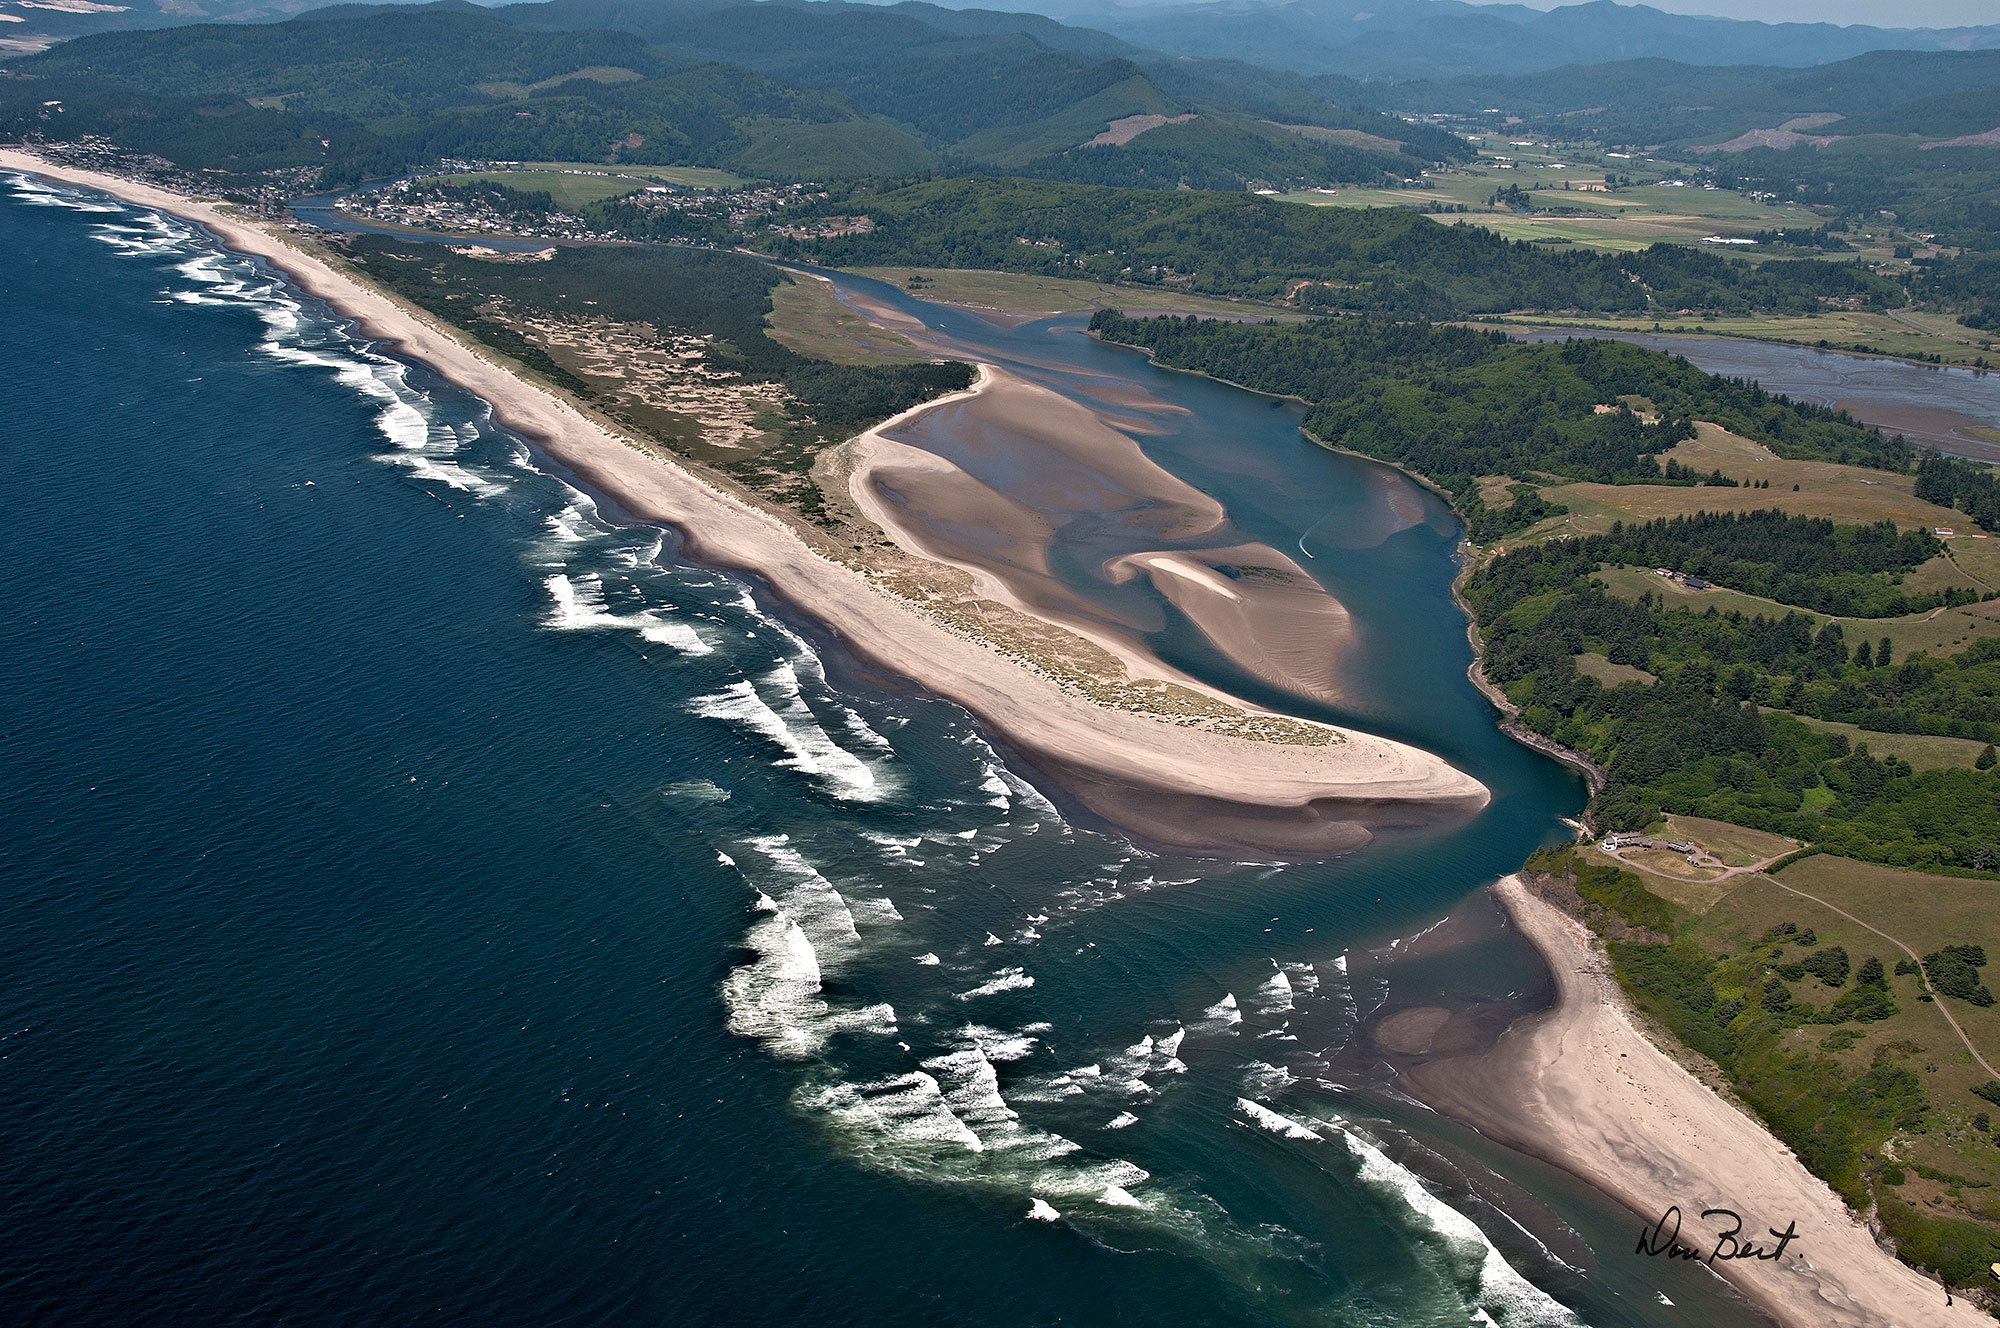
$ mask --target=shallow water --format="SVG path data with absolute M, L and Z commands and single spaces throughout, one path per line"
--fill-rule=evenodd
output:
M 1472 891 L 1554 834 L 1583 793 L 1566 771 L 1504 740 L 1467 682 L 1446 522 L 1383 471 L 1300 443 L 1284 409 L 1047 326 L 996 334 L 1067 374 L 1095 372 L 1187 405 L 1147 451 L 1227 502 L 1243 531 L 1287 548 L 1311 528 L 1312 566 L 1362 622 L 1353 718 L 1436 748 L 1496 787 L 1487 815 L 1310 868 L 1228 865 L 1149 855 L 1067 820 L 952 707 L 862 668 L 736 578 L 682 562 L 671 533 L 613 522 L 453 388 L 356 343 L 321 309 L 176 222 L 17 181 L 0 196 L 0 337 L 17 371 L 2 386 L 9 612 L 0 621 L 5 694 L 0 1019 L 10 1243 L 0 1319 L 48 1324 L 465 1322 L 1371 1324 L 1756 1322 L 1703 1272 L 1630 1257 L 1633 1220 L 1584 1188 L 1398 1099 L 1355 1029 L 1385 1004 L 1527 1009 L 1544 997 L 1541 968 Z M 1456 907 L 1468 939 L 1440 955 L 1398 956 Z M 1160 648 L 1221 680 L 1220 664 L 1163 614 Z

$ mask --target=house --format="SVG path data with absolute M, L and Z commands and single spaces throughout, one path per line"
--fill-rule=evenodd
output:
M 1933 533 L 1937 538 L 1945 539 L 1954 537 L 1956 531 L 1952 528 L 1938 527 L 1933 529 Z

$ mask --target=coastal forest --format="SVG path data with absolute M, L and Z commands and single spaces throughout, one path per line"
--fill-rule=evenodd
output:
M 1588 339 L 1525 345 L 1497 331 L 1371 319 L 1319 319 L 1297 324 L 1248 324 L 1196 318 L 1131 318 L 1109 309 L 1093 316 L 1091 331 L 1108 340 L 1145 349 L 1161 364 L 1203 372 L 1260 391 L 1302 398 L 1310 403 L 1303 427 L 1312 435 L 1415 471 L 1451 493 L 1475 540 L 1484 542 L 1524 529 L 1553 513 L 1528 482 L 1550 476 L 1617 484 L 1695 485 L 1704 477 L 1683 474 L 1665 455 L 1694 432 L 1694 419 L 1709 420 L 1765 443 L 1782 456 L 1900 470 L 1911 464 L 1908 444 L 1860 425 L 1844 413 L 1772 396 L 1753 384 L 1714 377 L 1675 357 L 1622 342 Z M 1489 500 L 1478 480 L 1495 475 L 1511 477 L 1522 489 L 1505 505 Z M 1625 396 L 1648 403 L 1635 412 Z
M 1486 675 L 1518 707 L 1527 728 L 1589 757 L 1608 773 L 1590 812 L 1605 829 L 1642 828 L 1673 811 L 1796 837 L 1863 860 L 1951 873 L 2000 871 L 2000 791 L 1985 770 L 1913 770 L 1906 762 L 1874 756 L 1806 718 L 1878 730 L 2000 742 L 2000 641 L 1988 639 L 1957 655 L 1896 657 L 1864 624 L 1978 600 L 1981 594 L 1957 587 L 1913 593 L 1902 582 L 1943 548 L 1932 534 L 1887 523 L 1845 526 L 1772 508 L 1616 524 L 1607 534 L 1531 542 L 1480 562 L 1462 589 L 1479 625 Z M 1708 375 L 1674 356 L 1622 343 L 1586 340 L 1528 346 L 1485 331 L 1347 320 L 1278 325 L 1164 317 L 1136 320 L 1105 310 L 1092 320 L 1098 336 L 1149 350 L 1159 361 L 1309 401 L 1303 427 L 1316 438 L 1404 467 L 1449 490 L 1479 543 L 1516 533 L 1553 514 L 1538 486 L 1554 477 L 1618 484 L 1696 485 L 1703 477 L 1670 475 L 1668 453 L 1703 419 L 1765 445 L 1778 456 L 1929 475 L 1928 492 L 1977 495 L 1986 473 L 1964 463 L 1914 462 L 1908 445 L 1835 411 L 1770 395 L 1751 384 Z M 1767 616 L 1673 606 L 1649 592 L 1634 600 L 1610 594 L 1599 577 L 1604 568 L 1664 569 L 1795 608 Z M 1612 687 L 1580 670 L 1576 658 L 1593 653 L 1645 677 Z M 1481 499 L 1489 476 L 1511 481 L 1519 496 L 1498 508 Z
M 970 267 L 1128 282 L 1271 300 L 1285 298 L 1325 311 L 1361 311 L 1410 318 L 1443 318 L 1527 308 L 1641 312 L 1654 308 L 1804 310 L 1833 297 L 1877 305 L 1898 298 L 1894 283 L 1851 265 L 1807 261 L 1755 267 L 1683 247 L 1658 245 L 1636 255 L 1549 251 L 1477 228 L 1445 226 L 1409 212 L 1301 207 L 1267 199 L 1209 193 L 1090 189 L 1027 181 L 952 177 L 883 188 L 864 182 L 833 194 L 802 215 L 866 215 L 870 230 L 810 240 L 773 238 L 763 242 L 774 254 L 836 266 Z

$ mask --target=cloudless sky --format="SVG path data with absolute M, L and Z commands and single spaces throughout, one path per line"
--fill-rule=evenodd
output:
M 1825 22 L 1843 25 L 1862 24 L 1887 28 L 1944 28 L 1979 25 L 2000 25 L 2000 0 L 1647 0 L 1651 7 L 1673 13 L 1698 14 L 1773 22 Z M 1544 10 L 1558 7 L 1559 0 L 1510 0 Z

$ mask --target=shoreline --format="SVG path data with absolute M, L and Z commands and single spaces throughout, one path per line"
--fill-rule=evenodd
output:
M 1716 1094 L 1644 1035 L 1591 932 L 1510 876 L 1490 887 L 1509 918 L 1548 964 L 1558 993 L 1551 1008 L 1516 1021 L 1489 1050 L 1425 1062 L 1403 1072 L 1418 1098 L 1504 1144 L 1567 1170 L 1632 1211 L 1636 1238 L 1674 1205 L 1684 1214 L 1683 1237 L 1706 1257 L 1727 1219 L 1700 1220 L 1703 1210 L 1719 1208 L 1742 1214 L 1743 1238 L 1774 1244 L 1765 1229 L 1797 1222 L 1797 1240 L 1779 1260 L 1735 1259 L 1710 1265 L 1751 1301 L 1788 1328 L 1878 1328 L 1990 1324 L 1992 1319 L 1966 1300 L 1947 1307 L 1945 1289 L 1882 1249 L 1863 1220 L 1757 1121 Z
M 1461 592 L 1464 583 L 1476 568 L 1467 555 L 1469 541 L 1460 539 L 1461 566 L 1451 585 L 1452 598 L 1466 618 L 1466 630 L 1474 658 L 1468 667 L 1468 678 L 1500 714 L 1498 725 L 1505 734 L 1522 745 L 1570 766 L 1584 775 L 1594 797 L 1608 781 L 1608 772 L 1588 757 L 1538 734 L 1520 722 L 1520 709 L 1485 675 L 1483 645 L 1479 638 L 1477 617 Z M 1369 456 L 1323 439 L 1301 424 L 1298 432 L 1316 446 L 1392 469 L 1445 501 L 1457 514 L 1452 494 L 1437 483 L 1399 463 Z M 1154 351 L 1148 347 L 1124 346 L 1145 356 L 1149 362 L 1170 371 L 1208 378 L 1269 399 L 1290 402 L 1309 408 L 1312 403 L 1294 395 L 1270 393 L 1195 370 L 1159 363 Z M 1102 341 L 1095 331 L 1087 334 Z
M 593 421 L 572 402 L 520 375 L 445 327 L 336 268 L 273 230 L 231 214 L 218 204 L 0 149 L 0 167 L 91 189 L 195 222 L 235 251 L 258 256 L 398 356 L 422 363 L 491 406 L 495 422 L 530 441 L 587 485 L 608 495 L 637 519 L 672 525 L 697 560 L 756 573 L 781 599 L 826 626 L 861 658 L 964 707 L 1106 821 L 1144 838 L 1189 851 L 1314 856 L 1351 850 L 1373 838 L 1371 828 L 1473 812 L 1491 800 L 1486 786 L 1427 752 L 1389 739 L 1276 714 L 1232 699 L 1225 721 L 1254 736 L 1216 730 L 1217 717 L 1165 717 L 1108 704 L 889 591 L 861 571 L 817 552 L 794 524 Z M 932 401 L 903 414 L 900 422 L 940 404 Z
M 1516 1020 L 1489 1049 L 1465 1055 L 1425 1060 L 1398 1073 L 1406 1088 L 1425 1104 L 1504 1144 L 1573 1174 L 1635 1213 L 1635 1238 L 1676 1205 L 1686 1217 L 1683 1229 L 1704 1255 L 1715 1247 L 1714 1230 L 1698 1219 L 1703 1210 L 1721 1208 L 1744 1214 L 1743 1230 L 1764 1238 L 1765 1227 L 1798 1222 L 1797 1259 L 1728 1261 L 1711 1266 L 1785 1328 L 1912 1328 L 1915 1324 L 1990 1324 L 1991 1318 L 1963 1300 L 1946 1308 L 1946 1290 L 1878 1244 L 1870 1228 L 1762 1124 L 1700 1081 L 1645 1034 L 1589 928 L 1528 891 L 1517 873 L 1489 888 L 1550 970 L 1558 993 L 1551 1007 Z M 1476 567 L 1461 544 L 1461 569 L 1451 585 L 1474 653 L 1467 676 L 1501 714 L 1500 727 L 1511 738 L 1583 772 L 1595 794 L 1608 775 L 1593 761 L 1524 727 L 1517 708 L 1485 675 L 1477 618 L 1461 589 Z M 1450 500 L 1436 484 L 1394 462 L 1377 462 L 1391 467 Z M 1309 441 L 1333 451 L 1345 450 L 1300 428 Z

